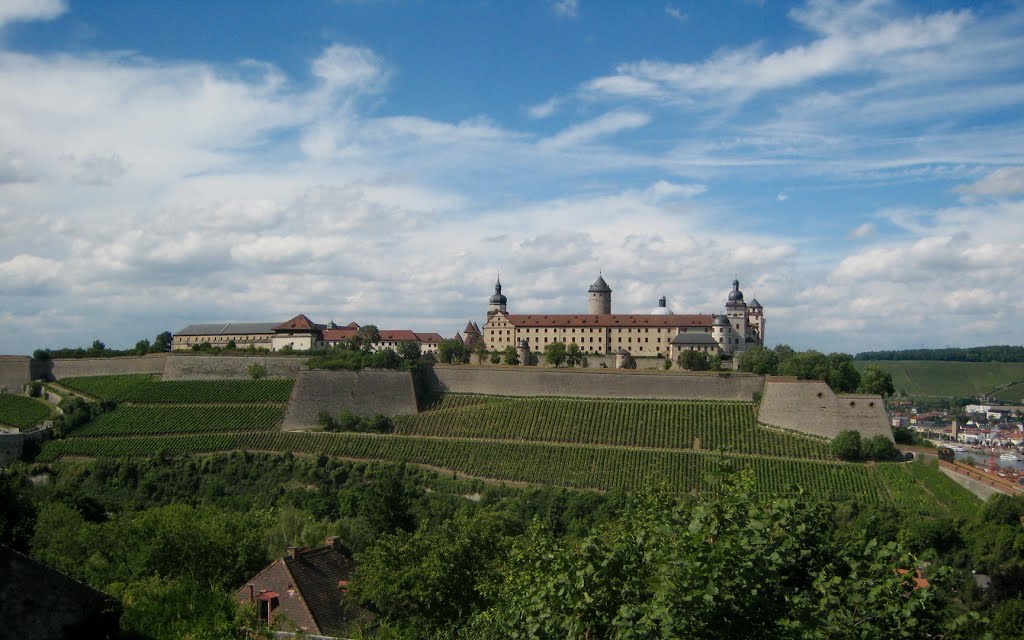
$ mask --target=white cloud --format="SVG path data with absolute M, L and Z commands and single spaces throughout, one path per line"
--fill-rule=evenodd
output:
M 784 202 L 788 199 L 789 195 L 784 192 L 779 192 L 776 197 L 777 202 Z
M 537 119 L 543 119 L 549 117 L 555 113 L 562 103 L 562 99 L 557 97 L 553 97 L 543 102 L 529 107 L 528 106 L 527 112 L 530 117 Z
M 360 47 L 352 47 L 339 44 L 334 44 L 326 49 L 313 63 L 313 73 L 324 81 L 327 87 L 334 90 L 368 90 L 377 88 L 387 75 L 381 61 L 371 50 Z
M 67 11 L 67 6 L 63 0 L 5 0 L 0 5 L 0 30 L 9 23 L 31 21 L 43 21 L 55 19 Z
M 849 231 L 849 237 L 853 239 L 862 239 L 874 235 L 875 231 L 874 223 L 866 222 Z
M 604 114 L 598 117 L 583 123 L 571 126 L 553 136 L 542 141 L 542 145 L 548 148 L 563 148 L 588 143 L 598 138 L 608 136 L 626 130 L 642 127 L 648 124 L 652 120 L 647 114 L 629 111 L 617 111 Z
M 687 15 L 683 11 L 677 7 L 671 4 L 666 4 L 665 9 L 665 13 L 671 18 L 679 22 L 683 22 L 687 19 Z
M 0 263 L 0 290 L 9 293 L 16 292 L 31 293 L 32 289 L 44 286 L 54 281 L 59 275 L 61 266 L 59 262 L 47 258 L 25 254 L 20 254 Z
M 1020 195 L 1024 194 L 1024 166 L 1002 168 L 994 171 L 975 183 L 966 186 L 959 189 L 963 193 L 970 195 L 1002 197 Z
M 576 18 L 578 15 L 579 4 L 578 0 L 554 0 L 551 5 L 554 12 L 558 15 L 570 18 Z

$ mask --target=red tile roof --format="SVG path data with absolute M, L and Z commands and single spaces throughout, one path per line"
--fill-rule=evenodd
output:
M 418 335 L 410 330 L 379 330 L 381 341 L 418 341 Z
M 416 334 L 421 342 L 430 343 L 435 343 L 440 342 L 443 338 L 440 334 L 431 332 L 433 333 L 418 333 Z
M 518 327 L 678 327 L 711 327 L 714 315 L 661 315 L 639 314 L 628 315 L 624 314 L 555 314 L 541 315 L 505 314 L 511 325 Z
M 303 314 L 299 314 L 293 318 L 275 327 L 273 331 L 300 331 L 311 332 L 323 329 L 323 325 L 318 325 Z
M 350 339 L 357 334 L 358 329 L 350 328 L 339 328 L 337 329 L 327 329 L 322 332 L 323 339 L 328 342 L 336 342 Z

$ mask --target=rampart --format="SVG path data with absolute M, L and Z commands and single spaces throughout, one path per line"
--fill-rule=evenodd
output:
M 90 376 L 147 373 L 162 374 L 169 355 L 160 353 L 141 356 L 135 356 L 102 358 L 56 359 L 49 361 L 33 361 L 34 376 L 55 380 L 75 376 Z
M 592 398 L 686 399 L 731 400 L 751 401 L 763 386 L 763 377 L 754 375 L 724 372 L 695 374 L 676 372 L 657 373 L 632 370 L 557 369 L 436 365 L 427 373 L 427 391 L 512 396 L 552 396 Z
M 250 377 L 249 367 L 255 364 L 265 367 L 267 377 L 296 378 L 303 367 L 307 357 L 273 356 L 241 356 L 177 355 L 173 354 L 168 356 L 166 366 L 163 371 L 163 380 L 237 379 Z
M 24 385 L 32 379 L 31 372 L 31 359 L 27 356 L 21 356 L 5 355 L 0 357 L 0 390 L 4 390 L 11 393 L 17 393 L 22 391 Z
M 25 432 L 0 432 L 0 467 L 4 466 L 13 461 L 19 459 L 26 443 L 33 442 L 40 443 L 50 438 L 52 434 L 52 426 L 45 426 L 45 427 Z
M 412 374 L 406 371 L 363 370 L 357 371 L 333 371 L 305 370 L 298 373 L 283 424 L 283 429 L 304 429 L 316 426 L 319 413 L 325 411 L 334 416 L 344 410 L 363 416 L 378 414 L 393 416 L 417 413 L 417 400 Z
M 776 377 L 766 379 L 757 421 L 765 424 L 830 438 L 845 430 L 857 430 L 865 437 L 880 435 L 893 439 L 881 397 L 876 395 L 852 394 L 836 395 L 825 382 Z

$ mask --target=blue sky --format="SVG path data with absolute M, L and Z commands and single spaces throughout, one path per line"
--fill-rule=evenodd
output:
M 0 7 L 0 328 L 0 353 L 102 341 L 117 347 L 195 322 L 283 320 L 302 311 L 313 318 L 453 334 L 471 319 L 481 323 L 499 269 L 512 312 L 580 312 L 599 268 L 612 286 L 615 312 L 645 312 L 663 292 L 676 313 L 719 312 L 733 276 L 765 306 L 769 342 L 828 351 L 1024 342 L 1018 284 L 1024 277 L 1024 9 L 1020 2 L 690 2 L 421 2 L 357 0 L 287 3 L 9 0 Z

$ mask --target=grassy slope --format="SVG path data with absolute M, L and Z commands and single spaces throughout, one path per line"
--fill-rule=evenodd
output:
M 1024 363 L 980 363 L 929 361 L 856 361 L 857 368 L 862 371 L 870 364 L 877 365 L 892 374 L 896 390 L 916 396 L 951 397 L 964 397 L 975 396 L 989 391 L 998 386 L 1012 382 L 1024 380 Z

